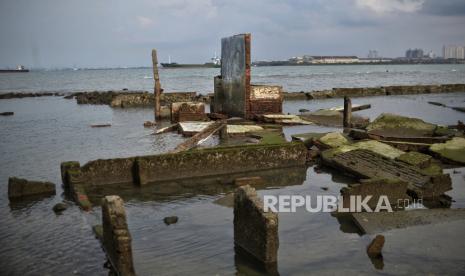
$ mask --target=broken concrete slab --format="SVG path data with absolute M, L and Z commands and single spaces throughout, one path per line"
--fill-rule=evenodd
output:
M 396 160 L 398 160 L 406 163 L 412 165 L 416 166 L 423 169 L 428 167 L 430 166 L 432 161 L 432 156 L 417 152 L 408 152 L 396 157 Z
M 330 134 L 329 132 L 316 140 L 329 148 L 334 148 L 350 144 L 351 142 L 346 136 L 341 133 L 337 132 L 331 132 Z
M 179 125 L 179 132 L 183 134 L 185 136 L 192 136 L 202 131 L 213 124 L 215 122 L 191 122 L 187 121 L 185 122 L 180 122 Z
M 371 106 L 370 104 L 366 104 L 362 105 L 353 104 L 351 110 L 353 112 L 369 109 L 371 108 Z M 329 110 L 334 110 L 339 112 L 343 112 L 344 110 L 344 106 L 339 106 L 331 108 L 327 109 Z
M 465 209 L 417 209 L 415 210 L 391 212 L 353 213 L 351 214 L 354 222 L 364 234 L 375 234 L 385 232 L 394 229 L 404 228 L 422 225 L 442 223 L 461 220 L 465 220 Z
M 345 208 L 349 208 L 350 204 L 350 196 L 362 196 L 363 199 L 367 196 L 372 196 L 370 200 L 367 203 L 368 206 L 374 210 L 376 207 L 381 196 L 387 196 L 387 198 L 392 207 L 396 207 L 405 202 L 405 200 L 410 200 L 411 198 L 407 194 L 407 182 L 399 180 L 383 179 L 361 179 L 360 184 L 350 185 L 349 187 L 345 187 L 341 189 L 341 194 L 343 197 L 343 204 Z
M 32 181 L 25 179 L 13 177 L 10 177 L 8 181 L 8 199 L 13 200 L 19 199 L 24 197 L 35 196 L 40 196 L 55 195 L 56 193 L 55 188 L 55 184 L 50 182 Z
M 451 180 L 449 174 L 441 174 L 432 176 L 420 170 L 416 167 L 403 162 L 391 159 L 366 149 L 358 149 L 332 155 L 323 153 L 322 154 L 324 164 L 338 169 L 347 174 L 352 175 L 360 179 L 388 179 L 404 181 L 408 183 L 408 188 L 409 192 L 413 193 L 419 198 L 431 198 L 439 196 L 452 189 Z
M 366 128 L 369 134 L 378 135 L 384 137 L 432 137 L 437 126 L 437 125 L 425 122 L 423 120 L 416 118 L 412 118 L 388 113 L 384 113 L 379 116 L 372 122 Z
M 313 124 L 313 123 L 307 120 L 303 119 L 296 115 L 292 115 L 290 114 L 286 115 L 282 114 L 266 114 L 261 116 L 262 120 L 266 123 L 270 123 L 288 125 L 309 125 Z
M 260 126 L 256 125 L 227 125 L 227 133 L 230 135 L 245 135 L 246 133 L 262 131 L 264 130 L 264 128 Z
M 330 126 L 341 127 L 343 126 L 343 115 L 341 112 L 334 110 L 321 109 L 314 112 L 305 112 L 298 116 L 301 118 L 318 125 Z M 364 117 L 356 115 L 352 115 L 351 122 L 354 127 L 365 127 L 369 122 L 369 118 Z
M 431 145 L 429 150 L 437 155 L 444 160 L 454 163 L 465 164 L 465 138 L 456 137 L 451 140 L 444 143 L 439 143 Z
M 405 153 L 404 152 L 393 147 L 389 145 L 378 141 L 372 140 L 366 140 L 358 142 L 351 144 L 341 146 L 332 150 L 324 151 L 323 155 L 329 157 L 339 153 L 348 152 L 354 150 L 361 149 L 368 150 L 386 157 L 392 159 L 396 158 Z
M 263 203 L 258 197 L 255 190 L 249 186 L 241 186 L 236 190 L 234 204 L 234 240 L 235 244 L 263 263 L 276 263 L 279 244 L 278 227 L 278 215 L 270 211 L 265 212 L 263 208 Z
M 118 196 L 111 195 L 113 196 L 105 196 L 103 201 L 102 212 L 103 236 L 103 245 L 109 261 L 112 266 L 115 270 L 117 275 L 135 275 L 133 261 L 131 241 L 132 241 L 128 228 L 125 209 L 123 200 Z

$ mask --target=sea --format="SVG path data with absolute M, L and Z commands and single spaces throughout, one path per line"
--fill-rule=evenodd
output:
M 0 116 L 0 275 L 108 275 L 105 255 L 92 230 L 93 225 L 101 224 L 101 209 L 97 207 L 86 213 L 65 197 L 60 175 L 60 162 L 74 160 L 84 164 L 90 160 L 162 153 L 170 150 L 185 139 L 176 132 L 153 136 L 153 129 L 143 128 L 143 121 L 153 120 L 153 110 L 146 108 L 119 109 L 101 105 L 77 105 L 75 101 L 61 96 L 0 100 L 0 112 L 13 111 L 15 116 Z M 458 223 L 425 226 L 419 229 L 399 229 L 387 232 L 382 265 L 372 263 L 366 254 L 366 247 L 374 236 L 362 234 L 343 218 L 326 213 L 279 213 L 279 237 L 278 270 L 281 275 L 338 274 L 354 275 L 367 274 L 446 274 L 465 275 L 464 239 L 465 225 Z M 175 196 L 157 193 L 121 193 L 125 203 L 136 271 L 140 275 L 260 275 L 260 271 L 237 253 L 234 248 L 233 209 L 220 202 L 231 191 L 201 192 L 181 191 Z M 465 83 L 465 65 L 345 65 L 286 67 L 252 67 L 252 83 L 282 85 L 285 91 L 294 92 L 330 89 L 336 87 L 370 87 L 392 85 L 456 83 Z M 0 93 L 15 92 L 52 92 L 101 91 L 126 89 L 153 91 L 152 68 L 141 69 L 121 69 L 32 71 L 28 73 L 0 74 Z M 456 91 L 444 94 L 408 95 L 353 98 L 353 104 L 371 104 L 373 108 L 358 112 L 372 120 L 384 112 L 388 112 L 415 117 L 437 124 L 451 125 L 465 119 L 464 113 L 453 110 L 451 106 L 465 106 L 465 92 Z M 258 191 L 259 195 L 338 195 L 340 189 L 353 182 L 348 178 L 316 166 L 311 166 L 302 171 L 292 172 L 277 172 L 284 182 Z M 213 91 L 213 77 L 220 74 L 219 69 L 160 69 L 161 86 L 167 91 L 196 91 L 203 94 Z M 10 202 L 7 195 L 8 178 L 12 176 L 54 182 L 57 186 L 57 194 L 46 199 Z M 454 189 L 447 193 L 453 199 L 452 208 L 465 208 L 465 167 L 444 169 L 451 175 Z M 289 101 L 284 103 L 284 112 L 296 114 L 302 108 L 313 110 L 343 105 L 341 99 L 307 101 Z M 309 125 L 284 127 L 287 140 L 295 133 L 341 131 L 336 128 Z M 55 214 L 51 207 L 64 200 L 70 205 L 62 214 Z M 164 216 L 179 216 L 178 223 L 167 226 L 163 221 Z M 110 123 L 110 128 L 91 128 L 91 124 Z M 445 107 L 428 104 L 429 100 L 442 103 Z

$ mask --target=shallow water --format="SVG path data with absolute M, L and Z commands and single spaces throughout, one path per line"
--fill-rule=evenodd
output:
M 53 205 L 62 200 L 62 188 L 58 186 L 57 195 L 41 201 L 11 204 L 7 197 L 7 184 L 9 175 L 61 183 L 59 166 L 62 161 L 76 160 L 82 163 L 96 159 L 160 153 L 173 148 L 184 138 L 172 133 L 155 136 L 141 124 L 153 117 L 152 109 L 112 109 L 106 106 L 77 105 L 75 101 L 54 97 L 5 100 L 0 100 L 0 110 L 15 111 L 15 116 L 0 118 L 0 220 L 0 265 L 3 275 L 66 275 L 70 274 L 87 275 L 108 274 L 103 267 L 105 258 L 98 242 L 92 234 L 91 226 L 100 223 L 101 213 L 98 207 L 88 214 L 73 205 L 61 215 L 55 215 L 52 210 Z M 194 193 L 190 191 L 181 196 L 165 198 L 159 194 L 142 196 L 138 195 L 126 196 L 126 208 L 130 231 L 132 235 L 135 266 L 139 275 L 231 274 L 252 272 L 245 263 L 235 255 L 233 244 L 233 210 L 213 203 L 226 192 L 220 189 L 215 192 Z M 279 230 L 280 244 L 278 270 L 283 275 L 299 275 L 311 273 L 341 274 L 370 274 L 376 271 L 364 251 L 372 236 L 359 236 L 349 225 L 341 224 L 331 214 L 298 212 L 294 214 L 281 213 Z M 463 274 L 465 270 L 465 257 L 460 253 L 465 247 L 461 233 L 465 230 L 463 224 L 447 224 L 447 227 L 433 226 L 397 230 L 386 233 L 387 242 L 384 252 L 384 272 L 391 274 L 418 274 L 447 272 L 451 274 Z M 379 113 L 388 111 L 404 115 L 417 116 L 434 123 L 451 124 L 464 119 L 463 113 L 447 108 L 430 105 L 426 101 L 438 101 L 453 105 L 463 105 L 465 100 L 463 92 L 450 94 L 354 98 L 353 103 L 371 103 L 373 107 L 360 113 L 374 119 Z M 335 194 L 350 180 L 324 172 L 317 172 L 311 167 L 299 176 L 306 180 L 287 187 L 260 190 L 258 194 L 300 194 L 304 195 Z M 285 102 L 284 112 L 296 112 L 300 107 L 312 110 L 343 104 L 341 98 L 330 100 Z M 448 193 L 455 200 L 453 207 L 465 207 L 465 168 L 452 175 L 454 190 Z M 335 129 L 316 126 L 285 127 L 286 138 L 295 133 L 331 131 Z M 178 224 L 166 226 L 162 218 L 171 215 L 179 216 Z M 90 128 L 91 123 L 112 123 L 112 128 Z M 320 187 L 329 187 L 327 192 Z
M 303 66 L 252 67 L 252 83 L 273 84 L 282 85 L 285 91 L 306 91 L 328 89 L 336 87 L 370 87 L 392 85 L 463 83 L 465 76 L 465 65 L 456 64 L 432 65 L 337 65 Z M 11 92 L 27 92 L 50 91 L 65 92 L 74 91 L 119 90 L 125 88 L 132 90 L 144 90 L 153 91 L 153 75 L 151 67 L 143 69 L 123 69 L 43 71 L 32 71 L 28 73 L 0 73 L 0 93 Z M 216 68 L 174 69 L 161 69 L 159 71 L 162 87 L 167 91 L 196 91 L 202 93 L 213 92 L 213 77 L 220 74 L 220 69 Z

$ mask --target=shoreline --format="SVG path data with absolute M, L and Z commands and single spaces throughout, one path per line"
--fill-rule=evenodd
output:
M 379 96 L 402 95 L 431 94 L 461 92 L 465 92 L 465 83 L 457 84 L 439 84 L 417 85 L 399 85 L 372 87 L 360 87 L 334 88 L 326 90 L 321 90 L 293 92 L 283 92 L 283 101 L 304 100 L 314 100 L 350 97 L 364 97 Z M 67 92 L 29 92 L 25 93 L 19 92 L 9 92 L 0 94 L 0 100 L 48 96 L 63 97 L 66 99 L 76 99 L 78 104 L 94 104 L 109 105 L 113 107 L 127 107 L 136 106 L 141 107 L 154 105 L 154 93 L 147 91 L 122 89 L 122 90 Z M 193 91 L 191 92 L 166 92 L 162 94 L 162 101 L 168 104 L 173 102 L 186 101 L 210 103 L 212 99 L 213 93 L 201 94 Z

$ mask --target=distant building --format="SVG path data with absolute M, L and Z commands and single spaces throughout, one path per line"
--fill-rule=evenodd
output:
M 415 48 L 417 49 L 408 49 L 406 52 L 405 57 L 409 59 L 419 59 L 424 57 L 424 54 L 423 49 Z
M 367 58 L 371 59 L 375 59 L 379 57 L 378 55 L 378 51 L 376 50 L 369 50 L 369 52 Z
M 355 63 L 359 62 L 359 58 L 356 56 L 312 56 L 312 63 L 315 64 L 327 64 L 346 63 Z
M 446 59 L 465 59 L 465 47 L 463 46 L 449 45 L 443 47 L 443 58 Z

